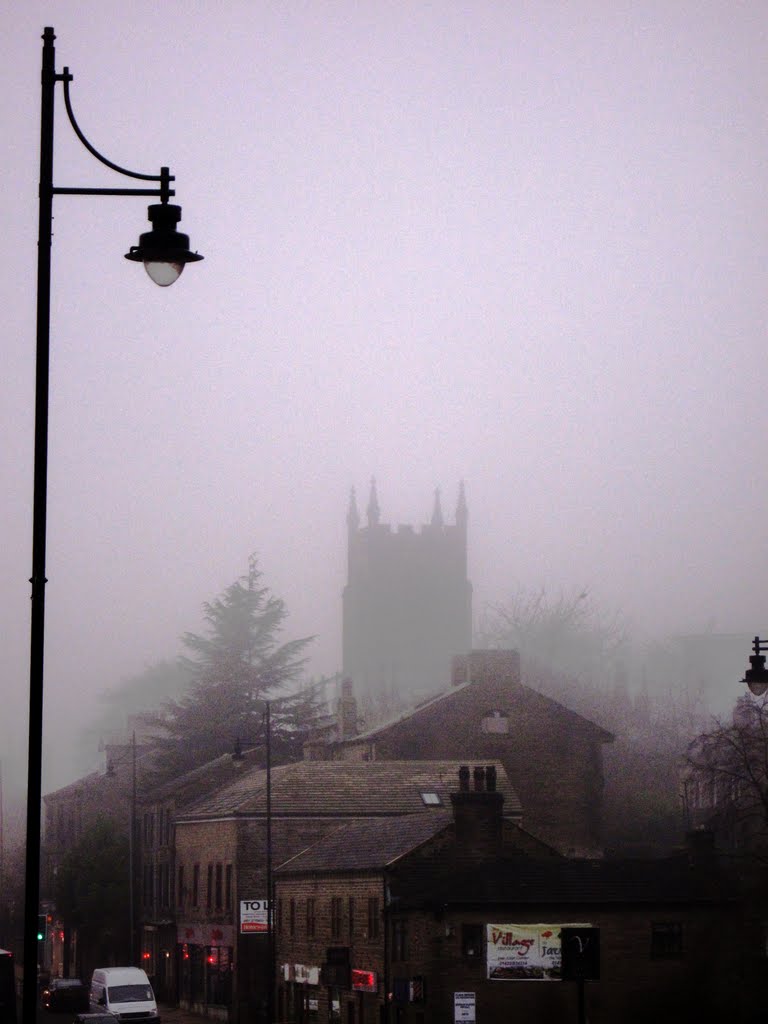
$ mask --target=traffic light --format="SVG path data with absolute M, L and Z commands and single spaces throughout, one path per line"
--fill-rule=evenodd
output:
M 45 941 L 47 933 L 47 914 L 39 914 L 37 917 L 37 940 L 41 942 Z
M 595 927 L 566 927 L 561 930 L 562 961 L 561 976 L 563 980 L 580 981 L 589 980 L 596 981 L 600 979 L 600 929 Z

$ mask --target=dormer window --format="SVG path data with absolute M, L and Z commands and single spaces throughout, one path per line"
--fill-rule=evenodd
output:
M 506 712 L 498 709 L 488 711 L 481 721 L 481 732 L 488 734 L 507 734 L 509 731 L 509 719 Z

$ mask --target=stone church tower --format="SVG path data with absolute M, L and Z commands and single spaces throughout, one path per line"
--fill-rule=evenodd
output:
M 471 585 L 467 578 L 467 529 L 468 513 L 463 483 L 460 487 L 454 525 L 444 523 L 439 491 L 435 492 L 431 521 L 417 530 L 408 525 L 400 525 L 395 532 L 390 525 L 382 524 L 375 484 L 372 480 L 365 525 L 361 525 L 354 490 L 351 495 L 347 517 L 348 539 L 348 580 L 343 592 L 343 674 L 352 680 L 359 697 L 381 697 L 431 694 L 449 686 L 452 656 L 469 652 L 472 642 Z

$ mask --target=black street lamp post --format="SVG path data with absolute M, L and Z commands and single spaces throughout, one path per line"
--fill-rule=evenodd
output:
M 66 66 L 60 75 L 55 70 L 54 29 L 46 26 L 42 39 L 41 110 L 37 308 L 32 576 L 31 589 L 30 683 L 24 939 L 23 1024 L 34 1024 L 36 1014 L 38 941 L 36 924 L 39 907 L 40 843 L 40 822 L 42 775 L 43 686 L 45 591 L 48 418 L 52 223 L 54 195 L 155 196 L 161 202 L 148 208 L 153 230 L 141 235 L 139 245 L 131 247 L 125 258 L 143 262 L 150 277 L 162 287 L 175 282 L 186 264 L 204 258 L 189 250 L 189 237 L 174 230 L 181 216 L 180 207 L 167 203 L 175 193 L 169 184 L 175 179 L 164 166 L 158 175 L 141 174 L 118 166 L 101 155 L 84 136 L 74 117 L 68 87 L 73 78 Z M 159 187 L 137 189 L 58 187 L 53 184 L 54 100 L 56 82 L 63 82 L 65 103 L 71 126 L 87 150 L 98 160 L 124 176 L 159 183 Z
M 266 1002 L 267 1024 L 273 1024 L 275 1017 L 275 976 L 276 968 L 274 879 L 273 874 L 272 809 L 271 760 L 271 701 L 265 701 L 265 709 L 263 714 L 266 779 L 266 862 L 267 910 L 267 960 L 269 977 Z M 236 764 L 244 759 L 242 743 L 246 742 L 239 737 L 235 739 L 232 757 Z
M 762 641 L 756 636 L 753 642 L 753 654 L 749 657 L 750 667 L 745 672 L 745 677 L 741 681 L 746 683 L 752 694 L 759 697 L 765 694 L 768 689 L 768 670 L 766 670 L 766 657 L 762 652 L 768 649 L 768 641 Z

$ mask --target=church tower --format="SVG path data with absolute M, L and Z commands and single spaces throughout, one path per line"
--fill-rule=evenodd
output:
M 435 491 L 431 520 L 417 531 L 410 525 L 399 525 L 396 530 L 382 522 L 376 486 L 372 479 L 365 520 L 361 526 L 354 489 L 351 494 L 347 515 L 348 553 L 348 580 L 343 592 L 343 674 L 352 680 L 360 697 L 427 695 L 449 686 L 452 656 L 469 652 L 472 640 L 471 585 L 467 578 L 467 533 L 468 513 L 463 483 L 460 487 L 454 524 L 445 524 L 439 490 Z

